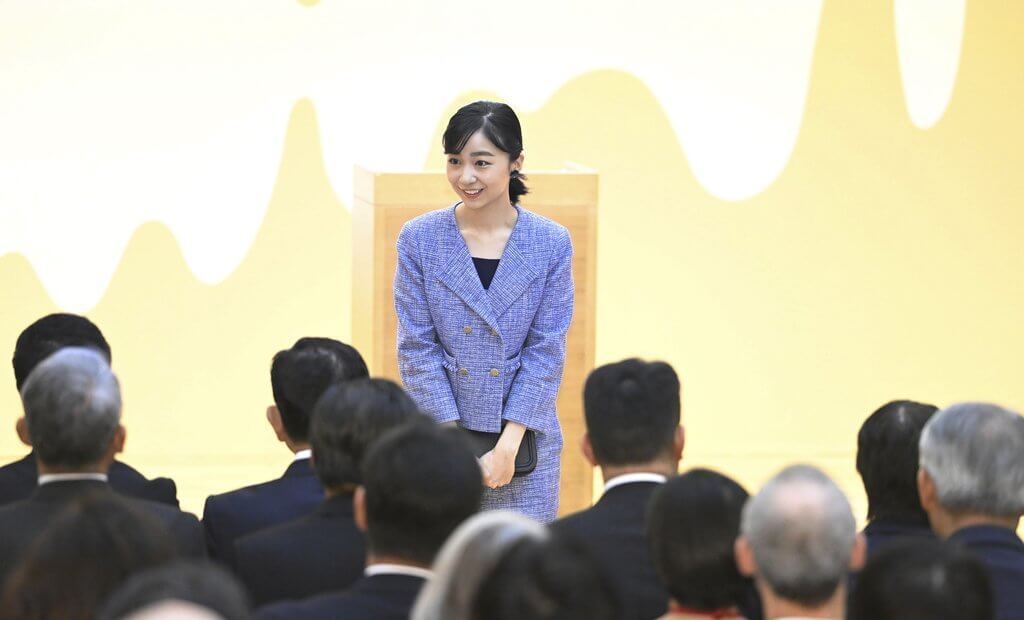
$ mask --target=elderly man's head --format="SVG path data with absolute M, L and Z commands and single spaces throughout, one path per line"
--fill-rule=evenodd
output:
M 741 522 L 741 536 L 737 543 L 737 560 L 741 571 L 755 577 L 763 593 L 806 609 L 815 609 L 831 604 L 838 604 L 842 596 L 840 585 L 851 568 L 858 568 L 863 562 L 864 548 L 862 539 L 857 534 L 856 525 L 849 502 L 840 489 L 821 471 L 810 466 L 798 465 L 785 469 L 768 482 L 757 495 L 750 499 L 744 509 Z
M 105 358 L 93 349 L 69 347 L 61 349 L 37 365 L 22 386 L 21 393 L 28 433 L 35 450 L 41 470 L 78 471 L 105 471 L 113 457 L 123 446 L 124 430 L 120 423 L 121 401 L 119 385 Z
M 967 521 L 976 522 L 980 519 L 1013 527 L 1024 512 L 1024 418 L 1012 411 L 988 403 L 963 403 L 948 407 L 935 415 L 924 428 L 920 442 L 920 463 L 918 482 L 921 501 L 937 533 L 947 537 Z

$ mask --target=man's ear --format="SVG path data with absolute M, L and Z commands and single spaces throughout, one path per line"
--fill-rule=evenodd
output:
M 16 422 L 16 432 L 21 442 L 27 446 L 31 447 L 32 445 L 28 430 L 27 422 L 25 417 L 21 415 Z
M 747 577 L 753 577 L 756 573 L 757 566 L 752 550 L 747 539 L 743 536 L 739 536 L 734 544 L 734 553 L 738 569 L 741 574 Z
M 673 445 L 673 458 L 677 461 L 681 460 L 683 454 L 685 443 L 685 431 L 684 426 L 680 425 L 676 427 Z
M 284 427 L 280 412 L 276 405 L 269 405 L 266 411 L 266 419 L 273 429 L 278 440 L 282 442 L 288 442 L 288 437 Z
M 581 450 L 587 462 L 593 467 L 598 466 L 594 453 L 592 445 L 589 438 L 589 433 L 584 433 L 581 439 Z
M 115 432 L 112 442 L 113 454 L 118 454 L 123 452 L 126 441 L 126 436 L 127 434 L 126 429 L 123 425 L 119 425 Z
M 851 555 L 849 569 L 854 572 L 859 571 L 862 569 L 866 561 L 866 539 L 862 533 L 857 533 Z
M 363 533 L 367 533 L 367 525 L 365 501 L 365 488 L 361 485 L 356 488 L 353 499 L 353 514 L 355 523 L 358 529 Z
M 928 513 L 935 507 L 937 494 L 934 482 L 930 475 L 924 469 L 919 467 L 917 474 L 917 483 L 919 499 L 923 509 Z

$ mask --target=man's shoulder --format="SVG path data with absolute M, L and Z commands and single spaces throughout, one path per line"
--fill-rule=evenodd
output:
M 295 476 L 278 478 L 263 482 L 250 485 L 219 494 L 212 495 L 207 498 L 204 514 L 208 515 L 219 510 L 243 510 L 263 506 L 273 502 L 279 498 L 294 495 L 304 496 L 309 495 L 315 496 L 322 495 L 322 488 L 315 476 Z
M 277 603 L 260 608 L 255 617 L 260 620 L 283 619 L 300 619 L 337 618 L 342 616 L 338 612 L 351 606 L 351 596 L 346 592 L 321 595 L 300 601 L 292 601 Z

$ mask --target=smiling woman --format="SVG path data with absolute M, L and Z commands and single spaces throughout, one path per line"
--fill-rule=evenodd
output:
M 453 423 L 472 432 L 487 486 L 483 508 L 510 508 L 547 523 L 555 518 L 558 509 L 559 463 L 562 441 L 555 405 L 565 358 L 565 338 L 573 312 L 572 245 L 566 228 L 518 206 L 518 198 L 528 192 L 520 170 L 524 161 L 520 121 L 507 104 L 482 101 L 464 106 L 451 119 L 443 137 L 448 179 L 459 200 L 453 206 L 428 213 L 408 222 L 399 234 L 395 297 L 398 326 L 398 366 L 407 391 L 439 423 Z

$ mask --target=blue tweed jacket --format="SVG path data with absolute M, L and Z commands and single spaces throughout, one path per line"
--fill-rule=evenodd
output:
M 566 227 L 517 206 L 518 217 L 489 288 L 483 289 L 467 246 L 459 231 L 454 206 L 420 215 L 403 226 L 398 239 L 398 265 L 395 280 L 395 300 L 398 323 L 398 363 L 401 377 L 410 396 L 439 423 L 461 420 L 462 425 L 473 430 L 500 432 L 503 420 L 514 421 L 539 431 L 559 432 L 555 404 L 564 366 L 566 334 L 573 314 L 572 244 Z

